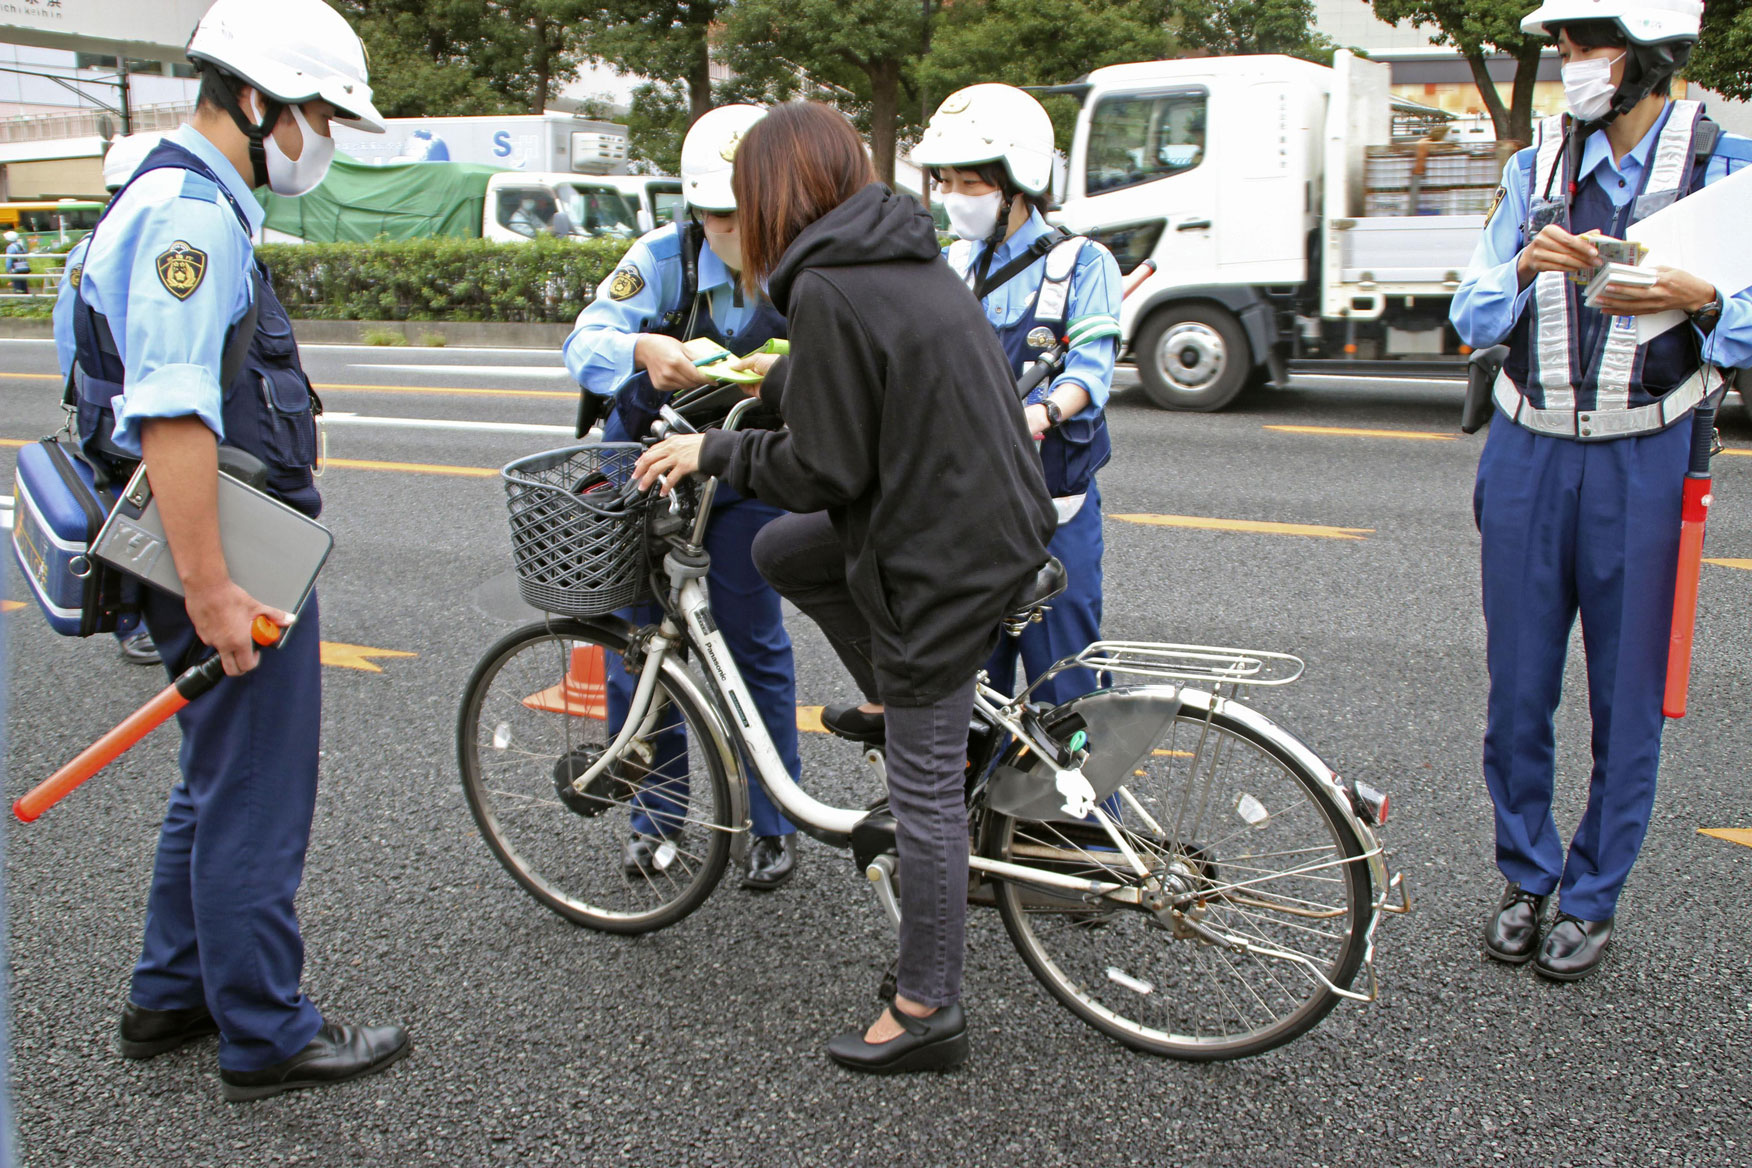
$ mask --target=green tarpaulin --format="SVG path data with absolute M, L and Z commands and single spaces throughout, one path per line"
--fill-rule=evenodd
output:
M 368 242 L 382 235 L 394 241 L 439 236 L 480 238 L 488 177 L 501 169 L 473 163 L 427 162 L 368 165 L 338 152 L 329 173 L 316 189 L 301 197 L 289 198 L 257 190 L 266 213 L 265 228 L 310 242 Z

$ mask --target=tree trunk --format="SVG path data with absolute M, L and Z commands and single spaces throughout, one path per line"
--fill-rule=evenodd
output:
M 1500 141 L 1512 138 L 1510 113 L 1503 103 L 1494 81 L 1490 76 L 1486 64 L 1484 51 L 1480 49 L 1466 54 L 1465 58 L 1484 104 L 1492 119 L 1496 137 Z M 1531 87 L 1529 87 L 1529 100 L 1531 96 Z
M 1513 85 L 1508 133 L 1506 137 L 1522 144 L 1530 144 L 1532 139 L 1531 129 L 1535 86 L 1540 65 L 1542 44 L 1536 40 L 1530 42 L 1517 56 L 1517 69 Z M 1505 138 L 1499 130 L 1499 139 Z
M 686 81 L 688 86 L 690 107 L 688 122 L 690 126 L 713 107 L 711 88 L 709 41 L 706 30 L 702 28 L 699 36 L 697 52 L 689 65 Z
M 871 84 L 871 153 L 879 180 L 892 186 L 895 180 L 896 138 L 898 115 L 900 61 L 889 58 L 876 61 L 865 68 Z
M 547 20 L 539 19 L 535 30 L 534 53 L 535 85 L 531 100 L 530 113 L 538 115 L 545 112 L 548 98 L 551 68 L 549 34 L 550 26 Z

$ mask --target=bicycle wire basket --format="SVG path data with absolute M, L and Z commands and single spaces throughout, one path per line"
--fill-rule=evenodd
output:
M 630 501 L 622 500 L 620 490 L 629 480 L 642 448 L 636 443 L 589 443 L 522 457 L 500 471 L 507 489 L 513 556 L 523 601 L 542 611 L 576 617 L 597 617 L 651 598 L 644 535 L 649 495 Z

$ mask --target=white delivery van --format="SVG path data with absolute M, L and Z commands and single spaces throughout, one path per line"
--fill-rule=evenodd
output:
M 1374 371 L 1447 360 L 1458 376 L 1464 352 L 1446 321 L 1451 298 L 1467 265 L 1500 175 L 1505 151 L 1493 143 L 1395 141 L 1388 67 L 1339 50 L 1331 68 L 1283 56 L 1232 56 L 1119 65 L 1093 71 L 1082 83 L 1052 90 L 1081 97 L 1062 211 L 1054 219 L 1111 247 L 1126 273 L 1152 258 L 1158 268 L 1121 308 L 1122 348 L 1132 355 L 1149 398 L 1165 408 L 1220 410 L 1251 380 L 1284 380 L 1290 363 Z

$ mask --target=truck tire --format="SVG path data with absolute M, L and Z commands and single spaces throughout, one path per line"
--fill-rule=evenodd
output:
M 1228 405 L 1247 384 L 1254 364 L 1243 328 L 1231 313 L 1215 304 L 1191 303 L 1165 306 L 1150 317 L 1142 329 L 1135 347 L 1137 369 L 1144 389 L 1153 404 L 1165 409 L 1208 412 L 1218 411 Z

